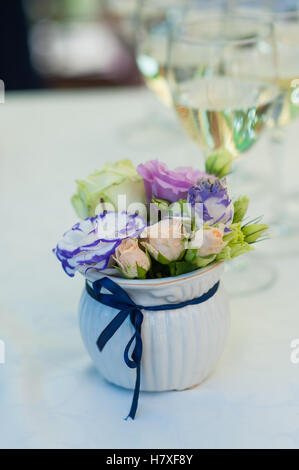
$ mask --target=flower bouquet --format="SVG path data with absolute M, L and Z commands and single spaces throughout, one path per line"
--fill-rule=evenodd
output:
M 84 343 L 94 363 L 106 379 L 121 386 L 134 389 L 133 400 L 129 416 L 135 418 L 140 390 L 155 391 L 186 389 L 202 382 L 212 371 L 223 350 L 229 327 L 229 310 L 226 296 L 221 283 L 224 262 L 252 250 L 255 242 L 263 236 L 268 227 L 259 220 L 245 221 L 248 204 L 246 195 L 233 203 L 224 177 L 229 167 L 222 157 L 207 160 L 206 172 L 183 166 L 170 171 L 166 165 L 155 160 L 139 165 L 136 169 L 128 159 L 110 164 L 77 182 L 77 192 L 71 200 L 75 210 L 81 220 L 65 233 L 53 251 L 67 274 L 72 277 L 78 271 L 86 277 L 86 284 L 80 303 L 80 327 Z

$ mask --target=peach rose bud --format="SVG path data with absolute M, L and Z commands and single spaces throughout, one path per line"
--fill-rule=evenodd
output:
M 146 240 L 142 243 L 154 258 L 163 264 L 167 264 L 169 262 L 177 260 L 185 248 L 185 244 L 186 232 L 184 227 L 180 218 L 171 218 L 169 219 L 165 219 L 151 226 L 148 226 L 141 234 L 141 238 L 146 238 Z
M 147 272 L 150 268 L 150 262 L 149 258 L 145 252 L 139 247 L 137 239 L 130 239 L 128 238 L 123 240 L 118 246 L 115 251 L 114 259 L 119 266 L 124 276 L 131 278 L 136 278 L 140 277 L 138 271 L 138 267 Z
M 201 231 L 201 237 L 200 237 L 202 241 L 201 245 L 198 250 L 198 256 L 207 256 L 213 254 L 218 254 L 226 245 L 228 243 L 223 241 L 224 229 L 225 225 L 217 227 L 219 228 L 207 226 Z M 195 232 L 195 239 L 197 238 Z

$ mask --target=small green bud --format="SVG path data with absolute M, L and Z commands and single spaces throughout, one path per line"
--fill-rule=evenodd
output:
M 250 244 L 256 242 L 265 232 L 268 228 L 269 227 L 265 224 L 250 224 L 252 225 L 247 225 L 241 228 L 244 235 L 244 241 Z
M 194 264 L 198 268 L 202 268 L 213 262 L 216 258 L 216 255 L 209 255 L 204 257 L 198 256 L 193 260 L 192 259 L 192 264 Z
M 243 219 L 247 211 L 249 203 L 249 199 L 245 196 L 241 198 L 234 202 L 234 214 L 233 223 L 241 222 Z
M 233 244 L 230 248 L 230 257 L 233 258 L 234 258 L 241 255 L 253 250 L 253 246 L 252 248 L 248 243 L 244 243 L 244 241 L 242 244 L 236 243 L 238 244 Z
M 233 159 L 233 155 L 225 149 L 220 149 L 210 154 L 206 160 L 205 168 L 207 173 L 212 174 L 220 178 L 224 177 L 230 172 L 232 164 Z

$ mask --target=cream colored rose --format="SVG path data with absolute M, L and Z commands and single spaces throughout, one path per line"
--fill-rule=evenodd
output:
M 217 227 L 219 228 L 206 226 L 203 230 L 197 232 L 201 233 L 195 233 L 195 239 L 193 243 L 193 247 L 194 249 L 197 242 L 201 241 L 201 245 L 199 242 L 198 256 L 207 256 L 213 254 L 218 254 L 226 245 L 228 243 L 223 241 L 224 229 L 224 225 Z
M 180 255 L 183 251 L 185 247 L 184 240 L 186 236 L 186 232 L 181 220 L 178 218 L 172 218 L 168 219 L 165 219 L 153 225 L 148 227 L 141 233 L 141 238 L 147 239 L 142 244 L 146 247 L 151 255 L 158 261 L 163 262 L 163 258 L 165 258 L 164 262 L 177 260 Z M 162 257 L 158 255 L 162 255 Z
M 142 268 L 146 271 L 148 271 L 150 267 L 150 261 L 148 257 L 144 251 L 140 248 L 136 239 L 130 239 L 128 238 L 123 240 L 118 246 L 115 251 L 114 259 L 115 259 L 124 275 L 130 278 L 138 278 L 138 272 L 137 265 Z

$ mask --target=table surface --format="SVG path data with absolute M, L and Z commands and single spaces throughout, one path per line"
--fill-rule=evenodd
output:
M 78 275 L 74 280 L 65 276 L 51 251 L 61 234 L 76 221 L 69 199 L 75 189 L 74 180 L 84 176 L 106 162 L 129 157 L 135 163 L 152 158 L 160 158 L 173 166 L 177 164 L 202 165 L 199 149 L 185 136 L 171 110 L 165 108 L 145 89 L 120 90 L 20 93 L 7 95 L 5 104 L 0 107 L 0 176 L 2 236 L 0 319 L 0 337 L 6 345 L 6 362 L 0 365 L 0 448 L 6 448 L 293 448 L 299 446 L 299 365 L 290 363 L 291 341 L 299 336 L 298 287 L 298 258 L 274 256 L 270 262 L 277 273 L 277 279 L 272 288 L 249 296 L 236 297 L 231 300 L 232 322 L 230 334 L 224 353 L 213 375 L 198 387 L 182 392 L 142 393 L 138 415 L 135 421 L 124 421 L 131 402 L 131 392 L 108 384 L 94 368 L 80 338 L 77 316 L 77 306 L 84 280 Z M 299 128 L 296 122 L 289 131 L 290 155 L 293 159 L 291 175 L 299 168 L 297 137 Z M 261 141 L 252 152 L 262 164 L 266 152 Z

